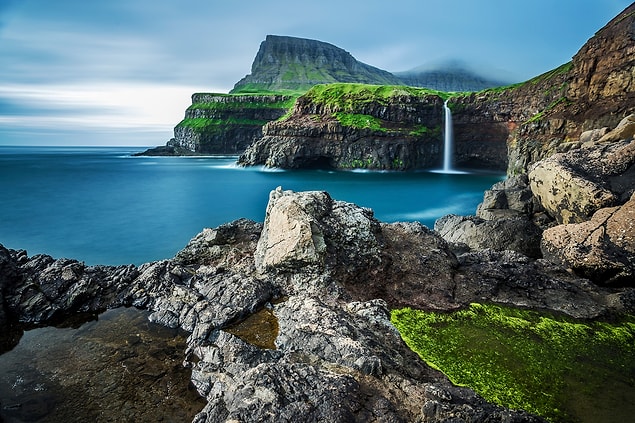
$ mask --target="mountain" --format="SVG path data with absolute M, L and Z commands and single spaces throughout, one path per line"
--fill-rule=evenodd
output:
M 393 73 L 405 85 L 417 87 L 423 87 L 441 91 L 452 92 L 479 91 L 490 88 L 507 85 L 512 81 L 504 81 L 492 78 L 487 78 L 470 69 L 467 65 L 459 61 L 454 60 L 433 65 L 427 65 L 412 69 L 408 71 Z
M 284 90 L 305 91 L 317 84 L 344 82 L 383 85 L 404 85 L 427 88 L 443 91 L 476 91 L 509 84 L 509 82 L 484 77 L 473 71 L 465 64 L 457 60 L 431 65 L 422 66 L 405 72 L 391 73 L 357 61 L 350 53 L 334 45 L 320 41 L 286 36 L 268 35 L 261 45 L 252 65 L 251 73 L 236 83 L 231 93 L 247 93 Z
M 251 73 L 236 83 L 230 94 L 286 90 L 305 91 L 317 84 L 341 82 L 349 82 L 384 85 L 402 85 L 401 80 L 388 72 L 357 61 L 351 54 L 344 50 L 331 44 L 321 41 L 285 36 L 268 35 L 262 43 L 252 65 Z

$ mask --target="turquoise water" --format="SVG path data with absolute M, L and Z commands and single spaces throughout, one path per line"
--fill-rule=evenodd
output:
M 278 186 L 293 190 L 326 190 L 335 198 L 373 209 L 377 218 L 383 221 L 418 221 L 432 228 L 436 219 L 448 213 L 473 214 L 485 190 L 504 176 L 499 174 L 442 174 L 426 172 L 349 172 L 312 170 L 308 171 L 274 171 L 261 168 L 243 168 L 235 166 L 236 157 L 133 157 L 141 148 L 106 147 L 0 147 L 0 243 L 9 248 L 26 249 L 30 255 L 41 253 L 81 260 L 89 264 L 137 264 L 171 257 L 205 227 L 213 227 L 243 217 L 263 222 L 269 192 Z

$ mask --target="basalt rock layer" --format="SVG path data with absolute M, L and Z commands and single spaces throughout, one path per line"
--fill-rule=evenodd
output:
M 262 128 L 265 123 L 279 118 L 285 114 L 292 105 L 295 97 L 284 95 L 235 95 L 202 93 L 192 94 L 192 105 L 186 110 L 184 119 L 174 128 L 174 137 L 165 146 L 148 150 L 140 155 L 173 155 L 218 154 L 237 155 L 243 152 L 248 145 L 262 136 Z
M 263 128 L 263 137 L 250 146 L 239 158 L 239 165 L 264 165 L 272 167 L 289 168 L 321 167 L 347 169 L 362 168 L 366 169 L 401 170 L 432 167 L 441 161 L 442 143 L 441 129 L 442 99 L 426 90 L 408 88 L 351 84 L 332 84 L 321 86 L 316 86 L 296 101 L 291 115 L 286 119 L 269 123 Z

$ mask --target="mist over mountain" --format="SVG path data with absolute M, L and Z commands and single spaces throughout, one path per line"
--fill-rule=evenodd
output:
M 507 85 L 516 81 L 512 81 L 511 78 L 501 75 L 501 71 L 494 71 L 483 69 L 475 70 L 475 67 L 468 64 L 460 60 L 448 60 L 441 62 L 428 64 L 417 67 L 407 71 L 392 73 L 397 77 L 406 85 L 418 87 L 422 87 L 434 89 L 442 91 L 479 91 L 484 89 Z M 492 76 L 483 76 L 491 73 Z
M 261 45 L 251 67 L 251 73 L 236 83 L 231 93 L 248 93 L 266 91 L 293 90 L 306 90 L 317 84 L 344 82 L 386 85 L 405 85 L 428 88 L 445 91 L 477 91 L 487 88 L 510 84 L 506 80 L 485 77 L 463 62 L 457 60 L 422 66 L 405 72 L 392 73 L 358 61 L 348 52 L 336 46 L 322 41 L 285 36 L 268 35 Z

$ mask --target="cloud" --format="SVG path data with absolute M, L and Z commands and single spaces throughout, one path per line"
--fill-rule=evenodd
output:
M 193 91 L 228 92 L 239 79 L 248 74 L 260 43 L 269 34 L 297 36 L 325 41 L 347 50 L 360 61 L 388 71 L 403 71 L 434 61 L 459 58 L 487 69 L 507 70 L 507 79 L 520 80 L 530 78 L 568 61 L 590 36 L 631 2 L 624 0 L 600 2 L 590 0 L 536 0 L 531 6 L 506 0 L 475 2 L 471 0 L 449 0 L 442 2 L 395 0 L 389 3 L 326 0 L 303 7 L 297 0 L 248 1 L 240 2 L 197 0 L 166 2 L 151 0 L 119 0 L 97 1 L 75 0 L 0 0 L 0 86 L 0 113 L 2 124 L 17 128 L 28 124 L 75 125 L 90 128 L 137 128 L 144 131 L 151 125 L 169 129 L 180 119 Z
M 50 85 L 38 87 L 26 85 L 0 86 L 0 125 L 6 130 L 45 130 L 49 128 L 75 130 L 88 130 L 93 133 L 118 131 L 151 132 L 164 134 L 164 139 L 155 141 L 158 145 L 171 137 L 173 128 L 183 116 L 185 109 L 189 106 L 191 93 L 197 91 L 195 87 L 157 84 L 122 84 L 74 85 Z M 5 110 L 10 107 L 11 113 Z

